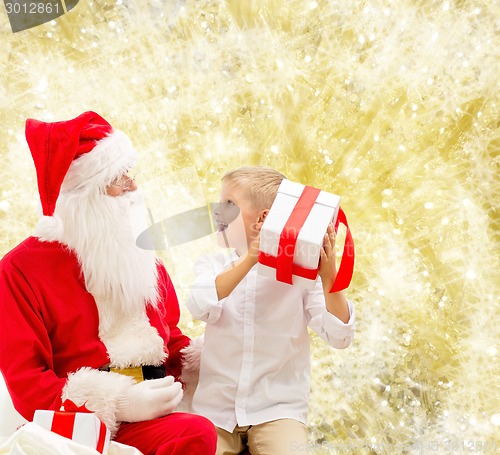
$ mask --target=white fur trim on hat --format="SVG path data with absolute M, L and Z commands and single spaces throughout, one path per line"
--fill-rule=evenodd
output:
M 104 188 L 116 178 L 121 176 L 125 172 L 136 164 L 137 158 L 137 154 L 130 140 L 126 134 L 118 130 L 114 130 L 108 136 L 98 141 L 95 147 L 89 152 L 84 154 L 73 160 L 62 184 L 61 191 L 69 191 L 79 188 L 91 186 Z

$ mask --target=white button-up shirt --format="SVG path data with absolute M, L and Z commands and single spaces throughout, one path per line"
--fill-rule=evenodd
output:
M 305 423 L 308 409 L 310 373 L 310 344 L 308 326 L 330 345 L 340 349 L 347 348 L 353 339 L 355 315 L 353 304 L 349 302 L 350 318 L 347 325 L 327 311 L 320 278 L 313 290 L 308 291 L 296 286 L 281 283 L 258 274 L 255 265 L 227 298 L 218 300 L 214 279 L 238 257 L 234 254 L 221 253 L 202 257 L 195 266 L 196 278 L 187 301 L 187 306 L 194 317 L 207 323 L 201 358 L 199 383 L 193 398 L 193 411 L 210 419 L 216 426 L 231 432 L 237 426 L 257 425 L 264 422 L 285 418 L 291 418 Z

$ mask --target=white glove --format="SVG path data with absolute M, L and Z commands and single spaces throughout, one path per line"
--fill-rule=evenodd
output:
M 133 385 L 122 399 L 118 400 L 117 404 L 116 419 L 119 421 L 132 422 L 136 422 L 154 419 L 167 415 L 173 412 L 183 397 L 183 392 L 181 383 L 175 382 L 173 376 L 168 376 L 164 378 L 144 381 Z

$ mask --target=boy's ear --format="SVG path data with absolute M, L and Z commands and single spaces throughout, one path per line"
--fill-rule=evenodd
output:
M 264 209 L 260 214 L 258 219 L 258 223 L 263 223 L 266 218 L 268 213 L 269 213 L 269 209 Z

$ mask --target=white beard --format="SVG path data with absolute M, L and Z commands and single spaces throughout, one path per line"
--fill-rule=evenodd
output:
M 143 307 L 145 303 L 155 304 L 157 299 L 157 273 L 155 256 L 153 251 L 144 250 L 136 246 L 136 236 L 146 228 L 146 210 L 141 194 L 135 191 L 116 197 L 101 194 L 82 197 L 77 193 L 60 194 L 55 215 L 60 217 L 64 226 L 61 241 L 70 247 L 76 254 L 80 263 L 88 291 L 97 299 L 106 301 L 110 305 L 125 312 L 131 312 L 138 306 Z
M 146 209 L 143 199 L 138 191 L 129 192 L 117 197 L 86 192 L 73 191 L 62 193 L 58 199 L 55 215 L 63 224 L 57 240 L 71 248 L 77 256 L 81 267 L 87 290 L 94 296 L 99 312 L 99 336 L 106 345 L 112 366 L 121 367 L 144 364 L 161 364 L 165 357 L 163 343 L 156 330 L 150 324 L 145 310 L 147 305 L 156 306 L 158 298 L 157 275 L 157 265 L 154 251 L 145 250 L 136 246 L 136 237 L 147 228 L 146 219 Z

